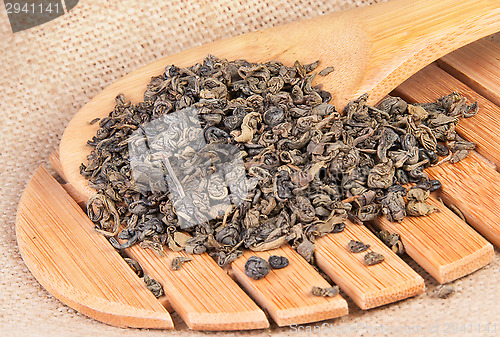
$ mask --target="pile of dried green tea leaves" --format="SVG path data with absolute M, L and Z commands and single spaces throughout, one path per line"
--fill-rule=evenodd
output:
M 454 130 L 460 117 L 470 117 L 478 111 L 477 104 L 467 104 L 466 99 L 455 92 L 432 103 L 409 105 L 399 98 L 389 97 L 375 107 L 366 105 L 367 94 L 349 103 L 342 115 L 330 104 L 331 94 L 311 85 L 319 62 L 303 65 L 297 61 L 292 68 L 275 61 L 257 65 L 243 60 L 229 62 L 209 55 L 203 62 L 188 68 L 168 66 L 163 74 L 153 78 L 144 95 L 144 102 L 133 105 L 120 96 L 116 100 L 116 106 L 109 116 L 100 120 L 97 135 L 87 143 L 93 148 L 86 164 L 81 164 L 80 172 L 98 192 L 88 203 L 88 214 L 98 231 L 109 237 L 112 244 L 119 250 L 137 243 L 161 253 L 165 245 L 176 251 L 184 250 L 190 253 L 208 252 L 222 267 L 235 260 L 245 248 L 260 251 L 276 248 L 288 242 L 306 259 L 312 263 L 315 238 L 328 233 L 342 232 L 347 218 L 359 223 L 369 221 L 382 213 L 392 221 L 402 221 L 405 216 L 428 215 L 437 209 L 425 203 L 430 192 L 441 187 L 439 181 L 429 180 L 423 168 L 439 163 L 441 157 L 454 163 L 464 158 L 475 145 L 460 138 Z M 246 172 L 248 194 L 240 204 L 218 211 L 216 217 L 195 226 L 180 226 L 185 213 L 177 212 L 171 190 L 142 190 L 137 187 L 131 173 L 128 149 L 130 135 L 147 123 L 167 114 L 192 106 L 196 107 L 199 119 L 207 144 L 227 144 L 235 146 L 241 154 Z M 200 199 L 218 198 L 221 190 L 216 188 L 199 194 Z M 192 169 L 189 174 L 208 184 L 206 172 Z M 193 150 L 185 154 L 195 168 L 200 156 Z M 403 186 L 409 183 L 415 183 L 411 189 Z

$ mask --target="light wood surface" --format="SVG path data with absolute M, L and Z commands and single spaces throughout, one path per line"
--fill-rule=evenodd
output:
M 209 53 L 232 60 L 242 58 L 256 62 L 278 60 L 290 65 L 296 60 L 306 63 L 320 60 L 320 67 L 334 66 L 336 71 L 316 82 L 322 84 L 324 89 L 332 93 L 334 103 L 340 111 L 347 102 L 366 92 L 370 93 L 371 102 L 377 101 L 418 70 L 447 53 L 475 40 L 500 30 L 500 2 L 496 0 L 439 0 L 392 0 L 392 1 L 297 22 L 215 42 L 160 59 L 136 70 L 112 84 L 86 104 L 70 122 L 63 135 L 60 148 L 62 166 L 65 176 L 81 195 L 88 198 L 94 193 L 79 172 L 79 167 L 90 151 L 85 142 L 97 132 L 97 124 L 91 126 L 87 123 L 97 117 L 104 117 L 113 109 L 115 97 L 121 92 L 133 102 L 141 101 L 147 84 L 152 76 L 159 75 L 168 63 L 183 67 L 195 64 Z
M 313 296 L 311 292 L 312 286 L 329 287 L 329 283 L 304 259 L 288 245 L 280 248 L 264 252 L 245 251 L 242 256 L 230 265 L 238 282 L 244 286 L 246 290 L 261 306 L 265 308 L 277 325 L 282 326 L 312 322 L 343 316 L 348 314 L 347 302 L 339 295 L 332 297 L 321 297 Z M 289 266 L 283 269 L 272 269 L 264 279 L 254 280 L 245 275 L 245 263 L 250 256 L 259 256 L 267 261 L 270 255 L 286 256 L 289 260 Z
M 424 279 L 412 269 L 399 257 L 386 246 L 371 232 L 364 226 L 347 221 L 345 230 L 342 232 L 324 236 L 316 240 L 316 247 L 315 256 L 319 267 L 362 309 L 368 309 L 390 303 L 422 293 L 425 289 Z M 364 261 L 365 253 L 371 251 L 383 254 L 385 258 L 384 262 L 368 267 Z M 350 240 L 360 241 L 371 246 L 367 251 L 355 254 L 351 253 L 347 247 Z
M 447 163 L 426 170 L 433 179 L 439 179 L 443 185 L 440 194 L 445 203 L 454 205 L 460 209 L 465 216 L 466 220 L 470 224 L 479 232 L 492 243 L 500 248 L 500 174 L 492 168 L 473 152 L 467 158 L 456 164 Z
M 126 250 L 129 256 L 138 261 L 146 272 L 162 284 L 169 303 L 191 330 L 242 330 L 267 328 L 269 324 L 265 314 L 222 268 L 220 268 L 208 254 L 190 255 L 184 252 L 176 252 L 166 249 L 162 258 L 151 250 L 147 250 L 136 245 Z M 184 263 L 180 270 L 174 272 L 171 267 L 171 260 L 177 256 L 189 256 L 194 260 Z
M 431 196 L 428 200 L 428 203 L 438 207 L 440 212 L 432 214 L 424 218 L 419 218 L 408 216 L 400 223 L 388 221 L 386 217 L 380 217 L 375 221 L 378 228 L 387 230 L 391 233 L 399 233 L 407 254 L 440 283 L 447 283 L 464 276 L 490 263 L 494 257 L 494 249 L 492 245 L 444 205 Z
M 327 282 L 320 276 L 318 272 L 289 246 L 284 247 L 268 252 L 257 253 L 247 252 L 230 266 L 231 273 L 246 290 L 270 315 L 279 326 L 308 323 L 342 316 L 348 314 L 347 302 L 340 295 L 333 298 L 324 298 L 312 296 L 310 292 L 312 285 L 323 286 L 328 286 Z M 288 257 L 291 263 L 286 269 L 275 271 L 264 281 L 253 281 L 244 274 L 244 265 L 248 257 L 254 254 L 266 257 L 273 254 Z M 141 248 L 129 250 L 129 254 L 140 260 L 145 262 L 147 270 L 152 270 L 159 279 L 165 280 L 166 276 L 161 272 L 156 271 L 158 263 L 151 264 L 151 260 L 159 259 L 154 254 L 141 252 Z M 213 269 L 220 269 L 211 259 L 205 255 L 195 257 L 202 260 L 195 262 L 193 273 L 180 275 L 184 284 L 190 281 L 199 282 L 196 272 L 201 270 L 199 263 L 207 265 Z M 185 298 L 175 298 L 178 295 L 184 293 L 187 289 L 177 289 L 180 287 L 174 286 L 177 290 L 163 297 L 165 304 L 169 304 L 168 298 L 173 296 L 177 310 L 185 312 L 184 306 Z M 57 172 L 61 171 L 58 153 L 54 152 L 51 156 L 51 163 Z M 239 324 L 247 319 L 235 312 L 233 318 L 234 322 L 228 325 L 228 330 L 235 326 L 235 321 Z M 207 324 L 202 322 L 187 322 L 189 326 L 194 329 L 202 327 L 206 329 Z M 220 330 L 223 322 L 219 321 L 210 323 L 215 329 Z M 202 296 L 199 301 L 206 302 L 214 302 L 214 299 Z M 198 319 L 203 315 L 183 315 L 189 319 Z M 169 262 L 168 258 L 160 263 L 169 270 Z M 227 277 L 221 276 L 226 282 L 233 285 L 228 291 L 234 291 L 234 283 L 227 281 Z M 178 283 L 180 280 L 169 277 L 168 283 Z M 211 270 L 206 277 L 213 279 Z M 224 286 L 222 297 L 226 296 Z M 182 254 L 170 254 L 177 257 Z M 209 317 L 209 323 L 215 317 Z M 63 187 L 70 186 L 70 184 L 64 184 Z M 231 297 L 230 301 L 238 300 Z M 200 297 L 198 292 L 194 296 Z M 216 277 L 221 277 L 220 272 Z M 194 286 L 193 282 L 189 286 Z
M 477 92 L 500 107 L 500 43 L 483 39 L 474 44 L 463 47 L 443 57 L 439 62 L 439 66 Z
M 59 151 L 54 151 L 49 157 L 50 166 L 63 181 L 67 182 L 67 178 L 64 174 L 61 163 L 59 153 Z
M 165 249 L 164 256 L 159 256 L 151 250 L 146 250 L 137 245 L 124 250 L 126 254 L 140 263 L 146 273 L 158 281 L 163 285 L 165 294 L 159 301 L 165 306 L 171 307 L 178 313 L 191 330 L 239 330 L 267 328 L 269 324 L 263 311 L 256 305 L 224 270 L 220 268 L 208 254 L 194 255 L 189 255 L 183 252 L 174 252 L 169 249 Z M 190 256 L 193 260 L 187 263 L 178 271 L 172 271 L 171 262 L 175 256 Z M 52 153 L 51 162 L 56 172 L 60 170 L 60 165 L 57 153 Z M 301 270 L 294 267 L 285 272 L 284 278 L 291 278 Z M 332 306 L 325 306 L 315 314 L 337 317 L 323 311 L 331 309 Z M 316 321 L 316 316 L 310 315 L 305 322 Z M 312 278 L 320 277 L 316 271 Z M 66 188 L 70 183 L 61 185 Z M 337 311 L 338 316 L 342 315 L 341 311 Z M 273 288 L 271 284 L 266 288 Z M 341 301 L 336 301 L 337 306 Z M 345 310 L 347 315 L 347 304 Z
M 172 329 L 173 325 L 170 315 L 145 286 L 123 259 L 107 241 L 104 237 L 94 232 L 92 223 L 81 209 L 50 174 L 41 166 L 33 175 L 26 188 L 19 204 L 16 222 L 16 232 L 19 248 L 24 261 L 39 282 L 53 295 L 76 310 L 99 321 L 116 326 L 163 329 Z

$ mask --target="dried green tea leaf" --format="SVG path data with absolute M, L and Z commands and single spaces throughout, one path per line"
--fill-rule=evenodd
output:
M 334 71 L 334 67 L 330 66 L 330 67 L 325 68 L 318 73 L 318 74 L 322 76 L 326 76 L 330 74 L 330 73 Z
M 455 292 L 454 286 L 451 284 L 441 284 L 443 285 L 439 285 L 434 292 L 433 291 L 432 297 L 436 297 L 439 298 L 444 299 L 448 298 L 454 294 Z
M 139 246 L 144 249 L 150 249 L 160 256 L 164 256 L 163 246 L 164 245 L 159 242 L 157 242 L 150 240 L 144 240 L 139 243 Z
M 112 199 L 104 195 L 100 194 L 96 194 L 89 198 L 87 205 L 87 213 L 90 220 L 94 222 L 96 226 L 95 230 L 100 233 L 106 236 L 110 237 L 114 236 L 118 233 L 120 224 L 119 219 L 119 215 L 115 207 L 115 204 Z
M 184 233 L 180 232 L 174 232 L 167 240 L 168 247 L 172 250 L 176 252 L 182 251 L 187 246 L 187 242 L 191 237 L 188 235 Z
M 467 222 L 466 218 L 462 211 L 456 206 L 452 204 L 450 204 L 446 206 L 462 220 L 465 222 Z
M 289 261 L 286 257 L 282 256 L 273 255 L 269 257 L 268 262 L 271 268 L 274 269 L 281 269 L 286 267 L 289 265 Z
M 100 118 L 96 118 L 92 120 L 88 123 L 91 125 L 95 124 L 96 123 L 100 120 Z
M 365 263 L 369 266 L 371 266 L 382 262 L 386 259 L 385 258 L 382 254 L 375 252 L 368 252 L 364 257 Z
M 408 191 L 406 198 L 407 197 L 408 202 L 406 208 L 408 214 L 412 216 L 426 216 L 435 212 L 437 212 L 440 210 L 436 207 L 425 203 L 428 198 L 430 194 L 430 190 L 424 190 L 420 188 L 413 188 Z
M 135 273 L 141 278 L 144 276 L 144 273 L 142 268 L 140 264 L 136 260 L 126 257 L 124 259 L 134 272 Z
M 252 256 L 246 261 L 245 266 L 245 274 L 249 277 L 255 280 L 258 280 L 265 277 L 270 271 L 270 267 L 268 263 L 268 262 L 261 258 L 256 256 Z
M 181 268 L 184 263 L 192 260 L 192 258 L 188 257 L 180 256 L 176 256 L 178 257 L 174 257 L 171 262 L 171 266 L 172 270 L 176 271 L 181 269 Z
M 145 283 L 147 288 L 151 291 L 156 298 L 158 298 L 164 295 L 164 292 L 163 287 L 160 282 L 159 282 L 145 274 L 143 279 Z
M 393 183 L 393 179 L 395 172 L 395 167 L 390 159 L 385 163 L 380 163 L 374 166 L 370 171 L 368 177 L 367 186 L 371 188 L 389 188 Z
M 311 291 L 314 296 L 325 297 L 333 297 L 339 294 L 339 288 L 338 286 L 328 287 L 323 287 L 313 286 L 311 290 Z
M 352 240 L 348 243 L 348 247 L 351 253 L 359 253 L 367 250 L 370 246 L 369 244 L 364 244 L 362 241 Z
M 305 239 L 303 242 L 298 245 L 296 249 L 299 254 L 307 261 L 310 263 L 314 260 L 314 255 L 315 247 L 313 243 Z
M 386 230 L 382 230 L 376 234 L 381 239 L 384 244 L 390 248 L 394 252 L 399 255 L 403 255 L 405 251 L 404 246 L 400 238 L 399 234 L 395 233 L 390 233 Z
M 405 249 L 403 244 L 402 241 L 397 241 L 391 248 L 393 252 L 399 255 L 401 255 L 405 253 Z

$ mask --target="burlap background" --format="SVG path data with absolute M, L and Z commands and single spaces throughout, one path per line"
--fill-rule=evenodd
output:
M 14 228 L 16 207 L 24 187 L 32 172 L 41 164 L 47 164 L 50 153 L 57 148 L 62 132 L 74 113 L 106 86 L 131 71 L 161 56 L 177 52 L 218 39 L 284 23 L 375 2 L 375 0 L 334 0 L 327 2 L 312 0 L 220 0 L 166 1 L 160 5 L 155 1 L 129 1 L 81 0 L 78 6 L 68 14 L 44 25 L 14 34 L 11 31 L 4 6 L 0 6 L 0 187 L 0 336 L 152 336 L 167 335 L 200 336 L 208 333 L 189 331 L 183 322 L 175 316 L 176 332 L 115 328 L 92 320 L 63 305 L 40 286 L 23 263 L 17 247 Z M 412 299 L 366 312 L 361 311 L 350 301 L 351 315 L 327 322 L 333 325 L 321 331 L 327 335 L 368 335 L 385 336 L 389 330 L 402 329 L 400 335 L 439 335 L 453 332 L 453 324 L 465 324 L 466 334 L 458 331 L 457 335 L 476 336 L 482 334 L 493 335 L 493 328 L 500 332 L 498 293 L 500 274 L 498 249 L 495 262 L 474 274 L 455 282 L 456 295 L 446 300 L 434 299 L 427 293 Z M 240 333 L 249 336 L 282 336 L 295 333 L 289 329 L 273 326 L 270 330 Z M 426 278 L 427 289 L 431 290 L 438 285 L 429 275 L 413 262 L 408 263 Z M 321 322 L 308 327 L 320 326 Z M 489 324 L 490 334 L 485 331 Z M 230 333 L 216 333 L 225 336 Z

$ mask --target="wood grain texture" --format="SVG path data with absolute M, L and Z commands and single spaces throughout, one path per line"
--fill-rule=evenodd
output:
M 500 248 L 500 174 L 473 152 L 468 157 L 456 164 L 447 163 L 427 169 L 426 171 L 433 179 L 437 179 L 441 181 L 443 186 L 440 191 L 440 195 L 446 204 L 452 204 L 458 207 L 466 217 L 467 222 L 496 246 Z
M 80 207 L 84 210 L 86 210 L 87 206 L 86 201 L 76 190 L 71 184 L 67 183 L 66 183 L 61 186 L 65 189 L 65 190 Z
M 468 45 L 459 49 L 454 52 L 444 56 L 438 62 L 439 66 L 477 92 L 500 107 L 500 43 L 483 39 L 473 44 Z
M 63 171 L 62 168 L 58 151 L 56 149 L 49 157 L 50 164 L 58 176 L 64 181 L 67 181 L 62 186 L 66 191 L 72 198 L 82 209 L 86 210 L 86 199 L 84 199 L 72 185 L 68 183 Z
M 431 1 L 394 0 L 386 3 L 290 24 L 216 42 L 158 60 L 135 71 L 109 86 L 82 108 L 69 124 L 63 136 L 60 149 L 63 174 L 85 201 L 95 193 L 80 174 L 78 168 L 90 151 L 85 142 L 96 133 L 97 126 L 87 124 L 93 118 L 106 116 L 114 107 L 114 99 L 120 92 L 133 102 L 139 102 L 151 77 L 160 74 L 166 65 L 188 66 L 200 61 L 207 53 L 232 60 L 242 58 L 255 62 L 278 60 L 290 65 L 296 60 L 306 63 L 320 59 L 320 67 L 334 66 L 337 70 L 320 80 L 324 89 L 332 92 L 334 102 L 339 110 L 350 100 L 369 91 L 371 103 L 375 102 L 419 69 L 443 55 L 469 42 L 500 30 L 500 4 L 497 0 Z M 161 258 L 138 247 L 133 247 L 127 252 L 142 263 L 145 270 L 164 284 L 169 302 L 192 329 L 222 330 L 227 329 L 253 329 L 269 325 L 263 314 L 235 283 L 208 256 L 202 255 L 185 264 L 181 270 L 174 272 L 169 269 L 171 259 L 184 253 L 166 252 L 166 256 Z M 423 279 L 386 247 L 368 229 L 349 224 L 343 233 L 325 236 L 317 241 L 316 257 L 320 265 L 363 310 L 415 295 L 424 291 Z M 376 266 L 366 266 L 362 260 L 363 254 L 352 254 L 347 251 L 347 243 L 351 238 L 364 241 L 386 256 L 386 261 Z M 247 289 L 262 303 L 268 303 L 268 308 L 275 308 L 275 316 L 283 323 L 292 315 L 268 297 L 259 300 L 256 289 L 270 292 L 273 288 L 262 289 L 247 283 Z M 220 293 L 223 285 L 229 293 L 227 299 Z M 194 289 L 201 290 L 195 294 Z
M 407 254 L 421 266 L 441 284 L 450 282 L 473 272 L 491 262 L 494 257 L 494 249 L 492 245 L 444 205 L 431 196 L 427 202 L 437 207 L 441 211 L 425 217 L 415 217 L 407 216 L 401 223 L 388 221 L 386 217 L 379 217 L 375 222 L 377 227 L 387 230 L 391 233 L 399 233 Z
M 397 301 L 420 294 L 425 290 L 424 279 L 413 270 L 364 226 L 356 225 L 347 220 L 345 231 L 340 233 L 330 234 L 317 239 L 315 255 L 318 266 L 362 309 L 368 309 Z M 374 251 L 385 255 L 385 261 L 374 266 L 367 266 L 364 261 L 364 255 L 370 251 Z M 350 240 L 360 241 L 371 246 L 366 252 L 354 254 L 349 251 L 348 244 Z
M 59 151 L 55 150 L 49 157 L 49 161 L 52 168 L 61 179 L 67 182 L 67 179 L 64 174 L 61 163 L 59 153 Z
M 115 96 L 122 93 L 133 102 L 141 101 L 147 84 L 152 76 L 159 75 L 167 64 L 174 64 L 181 67 L 193 65 L 209 53 L 232 60 L 242 58 L 255 62 L 278 60 L 290 65 L 296 60 L 306 63 L 320 60 L 320 67 L 334 66 L 336 70 L 316 83 L 322 83 L 323 89 L 332 92 L 334 102 L 340 111 L 346 103 L 367 91 L 373 104 L 414 73 L 436 59 L 455 49 L 475 40 L 500 30 L 500 2 L 496 0 L 463 0 L 459 2 L 452 0 L 392 0 L 392 1 L 288 24 L 218 41 L 157 60 L 133 72 L 112 84 L 95 97 L 80 110 L 67 127 L 61 141 L 60 152 L 63 171 L 68 180 L 82 196 L 89 198 L 93 193 L 86 181 L 79 173 L 79 164 L 85 162 L 90 149 L 85 144 L 94 135 L 98 126 L 87 123 L 97 117 L 104 117 L 113 109 Z
M 208 254 L 190 255 L 184 252 L 175 252 L 165 248 L 165 256 L 161 257 L 152 251 L 144 249 L 136 245 L 126 250 L 129 255 L 140 263 L 146 273 L 162 283 L 168 301 L 190 329 L 199 330 L 242 330 L 267 328 L 269 324 L 265 314 L 221 267 L 220 268 Z M 189 256 L 194 260 L 184 263 L 180 270 L 174 272 L 171 268 L 171 260 L 177 256 Z
M 498 122 L 500 114 L 500 107 L 494 104 L 468 87 L 464 84 L 447 73 L 436 65 L 432 64 L 423 69 L 402 84 L 394 90 L 393 94 L 401 97 L 408 102 L 431 102 L 456 90 L 472 102 L 477 101 L 479 106 L 479 112 L 474 116 L 470 118 L 464 118 L 460 120 L 456 128 L 460 135 L 465 138 L 476 143 L 476 150 L 482 155 L 500 168 L 500 123 Z
M 19 204 L 16 222 L 16 233 L 20 252 L 27 266 L 39 282 L 55 297 L 76 310 L 99 321 L 116 326 L 126 327 L 172 329 L 173 325 L 170 315 L 108 242 L 105 238 L 93 231 L 93 225 L 80 208 L 50 174 L 41 166 L 33 175 L 26 188 Z
M 169 249 L 165 249 L 165 256 L 160 257 L 151 250 L 146 250 L 136 245 L 124 251 L 131 257 L 139 262 L 146 273 L 153 277 L 163 285 L 165 296 L 159 299 L 163 305 L 176 311 L 190 328 L 196 330 L 240 330 L 265 328 L 269 326 L 266 316 L 262 310 L 254 303 L 225 271 L 219 267 L 208 254 L 194 255 L 189 255 L 183 252 L 174 252 Z M 171 268 L 171 260 L 177 256 L 188 256 L 194 259 L 185 264 L 181 270 L 175 272 Z M 51 162 L 55 170 L 60 166 L 56 151 L 51 157 Z M 67 185 L 72 186 L 68 183 L 63 185 L 63 187 Z
M 313 296 L 311 292 L 312 286 L 329 287 L 329 283 L 308 263 L 296 252 L 289 245 L 280 248 L 264 252 L 245 251 L 243 255 L 231 264 L 232 270 L 238 282 L 244 286 L 247 291 L 261 306 L 265 308 L 278 326 L 309 323 L 339 317 L 348 314 L 347 302 L 339 295 L 329 298 Z M 290 264 L 284 269 L 272 269 L 264 279 L 254 280 L 245 275 L 245 264 L 250 256 L 259 256 L 266 260 L 272 255 L 286 256 Z
M 499 248 L 500 242 L 500 212 L 498 208 L 500 201 L 500 174 L 473 151 L 468 158 L 456 164 L 446 163 L 426 170 L 431 176 L 441 181 L 443 186 L 441 193 L 444 201 L 448 204 L 453 204 L 460 208 L 471 225 L 491 242 Z M 476 148 L 479 153 L 499 167 L 500 161 L 500 130 L 498 119 L 500 108 L 472 90 L 439 68 L 435 65 L 431 65 L 422 70 L 404 83 L 394 91 L 395 94 L 410 102 L 432 101 L 454 90 L 459 92 L 472 101 L 477 100 L 480 107 L 479 111 L 474 117 L 461 119 L 456 128 L 462 137 L 476 143 Z

